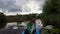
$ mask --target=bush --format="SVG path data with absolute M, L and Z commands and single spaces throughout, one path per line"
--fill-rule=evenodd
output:
M 7 22 L 6 16 L 2 13 L 0 13 L 0 29 L 4 27 L 5 27 L 5 26 Z
M 55 26 L 55 27 L 60 29 L 60 0 L 47 0 L 44 6 L 43 7 L 43 13 L 41 14 L 43 23 L 44 23 L 44 26 L 48 25 L 52 25 Z

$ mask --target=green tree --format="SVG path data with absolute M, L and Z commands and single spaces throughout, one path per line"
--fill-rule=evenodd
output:
M 23 18 L 22 20 L 22 15 L 18 15 L 17 13 L 16 18 L 18 24 L 22 22 Z
M 6 16 L 2 13 L 0 13 L 0 29 L 4 27 L 5 27 L 5 26 L 7 22 Z
M 42 20 L 44 23 L 44 25 L 52 25 L 58 28 L 60 28 L 59 25 L 60 27 L 60 0 L 47 0 L 45 3 L 44 7 L 43 5 L 43 13 L 41 14 Z

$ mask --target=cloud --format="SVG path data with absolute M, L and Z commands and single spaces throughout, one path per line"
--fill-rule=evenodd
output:
M 16 11 L 21 12 L 22 12 L 22 7 L 11 7 L 13 8 L 9 8 L 8 11 L 11 12 L 18 12 Z
M 38 8 L 35 6 L 35 3 L 36 5 L 39 5 L 39 9 L 37 9 L 41 11 L 42 10 L 42 7 L 45 0 L 0 0 L 0 9 L 2 9 L 4 11 L 8 12 L 8 15 L 10 12 L 12 13 L 12 12 L 27 12 L 30 13 L 31 12 L 31 8 L 33 8 L 31 7 L 31 4 L 32 4 L 32 6 L 35 6 L 35 7 Z M 28 3 L 31 3 L 30 6 L 31 8 L 29 8 L 29 6 L 27 6 Z M 34 2 L 34 5 L 31 3 L 33 1 Z M 39 12 L 37 11 L 39 13 Z M 33 11 L 32 11 L 33 12 Z
M 17 2 L 14 0 L 0 0 L 0 9 L 4 10 L 8 10 L 8 12 L 11 12 L 22 11 L 22 10 L 21 6 L 17 6 L 15 3 Z

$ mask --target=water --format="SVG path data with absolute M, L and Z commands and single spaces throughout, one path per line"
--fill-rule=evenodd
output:
M 26 25 L 25 21 L 24 23 L 23 21 L 21 25 L 20 23 L 18 27 L 17 22 L 10 22 L 12 23 L 7 23 L 7 25 L 5 26 L 6 27 L 0 30 L 0 34 L 6 34 L 6 33 L 11 34 L 21 34 L 23 31 Z M 41 23 L 38 19 L 37 22 L 40 22 Z M 40 25 L 41 25 L 41 24 L 40 23 Z M 4 33 L 3 32 L 4 30 Z
M 0 34 L 21 34 L 25 27 L 24 28 L 24 24 L 19 24 L 19 26 L 17 26 L 17 22 L 13 22 L 9 23 L 7 23 L 7 24 L 4 29 L 3 27 L 0 31 Z

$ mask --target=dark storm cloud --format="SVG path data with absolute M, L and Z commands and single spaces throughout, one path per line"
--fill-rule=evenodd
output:
M 23 8 L 19 7 L 15 4 L 17 2 L 14 0 L 0 0 L 0 9 L 4 10 L 8 10 L 8 12 L 11 12 L 22 11 L 22 9 Z
M 18 11 L 19 12 L 20 11 L 21 13 L 22 9 L 18 8 L 12 8 L 8 10 L 11 12 L 15 12 Z

